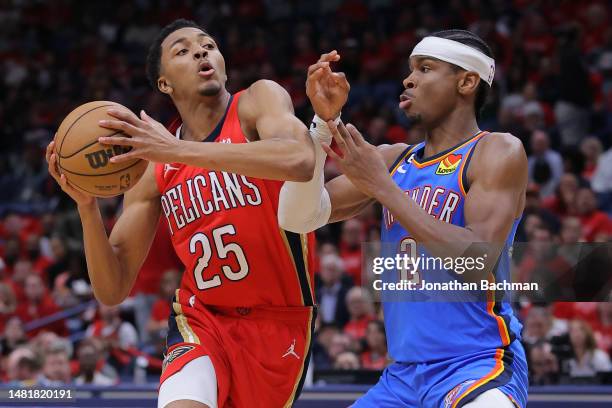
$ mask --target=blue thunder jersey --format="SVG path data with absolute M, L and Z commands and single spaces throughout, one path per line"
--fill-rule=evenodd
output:
M 391 300 L 383 293 L 382 298 L 389 351 L 392 358 L 399 362 L 410 363 L 428 362 L 455 357 L 485 350 L 505 347 L 520 336 L 521 326 L 507 302 L 495 300 L 494 293 L 487 292 L 485 297 L 466 302 L 432 301 L 425 302 L 421 301 Z M 478 141 L 489 133 L 481 132 L 456 146 L 427 159 L 422 159 L 425 142 L 408 147 L 398 159 L 390 171 L 394 182 L 411 198 L 433 217 L 458 226 L 465 226 L 464 205 L 468 187 L 466 173 L 471 156 Z M 413 242 L 410 232 L 403 228 L 384 207 L 381 229 L 382 247 L 394 248 L 395 253 L 406 252 L 403 243 Z M 510 281 L 510 253 L 503 249 L 491 279 Z M 510 249 L 520 217 L 514 223 L 506 241 L 506 247 Z M 436 274 L 437 279 L 456 280 L 458 275 L 446 271 Z M 419 254 L 428 252 L 419 247 Z

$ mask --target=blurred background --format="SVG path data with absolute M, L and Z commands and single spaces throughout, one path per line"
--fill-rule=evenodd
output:
M 351 84 L 350 98 L 343 112 L 343 120 L 354 124 L 372 144 L 420 141 L 422 137 L 397 108 L 402 79 L 407 75 L 409 54 L 416 43 L 429 32 L 452 28 L 469 29 L 483 38 L 492 48 L 498 65 L 490 99 L 480 118 L 481 129 L 510 132 L 522 140 L 529 157 L 530 181 L 527 206 L 516 241 L 567 244 L 582 242 L 610 242 L 612 236 L 612 34 L 610 2 L 594 0 L 453 0 L 449 1 L 351 0 L 288 1 L 274 0 L 197 1 L 184 0 L 72 1 L 1 0 L 0 5 L 0 257 L 0 381 L 15 384 L 76 384 L 105 385 L 157 383 L 161 369 L 170 298 L 178 284 L 183 268 L 171 249 L 165 222 L 161 227 L 131 297 L 119 307 L 102 307 L 92 297 L 84 259 L 80 221 L 74 205 L 48 174 L 43 152 L 64 116 L 82 102 L 111 99 L 135 110 L 144 109 L 162 123 L 169 123 L 176 114 L 169 99 L 149 87 L 145 77 L 145 57 L 150 43 L 161 27 L 177 18 L 192 19 L 204 26 L 219 44 L 226 61 L 229 91 L 235 92 L 262 78 L 276 80 L 291 94 L 297 116 L 308 124 L 313 114 L 305 94 L 306 69 L 323 53 L 337 48 L 343 59 L 334 69 L 345 72 Z M 357 218 L 318 230 L 316 293 L 320 310 L 308 384 L 365 384 L 375 382 L 379 373 L 389 362 L 378 304 L 361 287 L 361 243 L 379 241 L 380 209 L 373 205 Z M 523 324 L 532 385 L 611 383 L 612 303 L 516 303 Z M 539 267 L 558 265 L 564 253 L 533 250 L 516 259 L 515 272 L 526 280 Z M 106 227 L 110 232 L 121 206 L 121 198 L 100 200 Z M 333 163 L 327 162 L 326 178 L 339 174 Z

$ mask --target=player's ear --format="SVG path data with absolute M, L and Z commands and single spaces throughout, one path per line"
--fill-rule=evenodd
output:
M 162 76 L 160 76 L 157 81 L 157 85 L 159 90 L 163 93 L 170 95 L 173 91 L 172 87 L 171 86 L 168 82 L 166 78 Z
M 480 78 L 478 74 L 472 71 L 468 71 L 461 74 L 458 83 L 458 92 L 462 95 L 468 95 L 476 92 L 476 90 L 480 82 Z

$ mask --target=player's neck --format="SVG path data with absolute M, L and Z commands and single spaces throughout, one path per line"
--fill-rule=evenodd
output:
M 429 157 L 449 149 L 457 145 L 475 135 L 480 131 L 475 117 L 472 111 L 468 112 L 458 109 L 450 114 L 444 121 L 427 131 L 426 136 L 426 144 L 424 154 L 425 157 Z
M 231 95 L 225 88 L 216 95 L 180 101 L 174 101 L 183 123 L 181 134 L 181 138 L 185 140 L 202 141 L 213 131 L 225 113 Z

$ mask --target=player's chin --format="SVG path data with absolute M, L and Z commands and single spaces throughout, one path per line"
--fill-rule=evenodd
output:
M 202 96 L 214 96 L 218 94 L 221 90 L 221 84 L 217 81 L 213 79 L 211 79 L 205 83 L 200 85 L 198 89 L 199 94 Z

